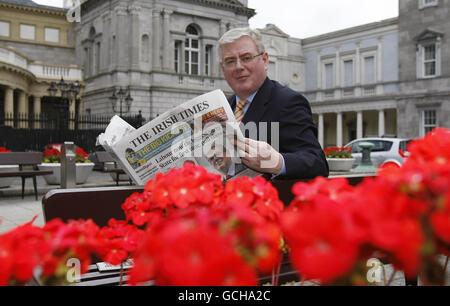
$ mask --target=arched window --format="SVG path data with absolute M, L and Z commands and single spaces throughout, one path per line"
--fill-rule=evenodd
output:
M 199 37 L 198 30 L 193 25 L 189 25 L 186 29 L 185 49 L 185 73 L 195 75 L 199 75 L 199 61 L 200 63 L 199 56 L 200 52 L 199 41 Z

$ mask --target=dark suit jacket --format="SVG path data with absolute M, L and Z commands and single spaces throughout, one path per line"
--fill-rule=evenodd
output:
M 303 95 L 272 80 L 267 77 L 262 86 L 258 91 L 251 104 L 244 116 L 242 122 L 244 125 L 250 122 L 255 122 L 257 127 L 261 122 L 267 122 L 268 130 L 267 135 L 263 132 L 252 129 L 248 129 L 244 130 L 245 136 L 256 140 L 265 141 L 270 144 L 282 154 L 285 162 L 286 171 L 286 175 L 277 177 L 277 179 L 309 179 L 318 176 L 323 176 L 327 177 L 329 173 L 328 165 L 323 151 L 317 139 L 317 129 L 312 119 L 312 115 L 309 103 Z M 271 122 L 279 122 L 279 146 L 277 146 L 276 132 L 272 136 L 271 128 Z M 232 95 L 228 99 L 234 112 L 236 104 L 236 96 Z

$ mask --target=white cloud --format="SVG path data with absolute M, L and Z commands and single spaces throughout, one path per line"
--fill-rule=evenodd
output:
M 398 16 L 398 0 L 279 0 L 275 2 L 273 0 L 249 0 L 248 7 L 256 9 L 257 15 L 250 19 L 250 26 L 259 28 L 263 27 L 268 23 L 274 24 L 289 35 L 299 38 L 305 38 L 368 23 Z M 276 3 L 280 5 L 274 5 Z

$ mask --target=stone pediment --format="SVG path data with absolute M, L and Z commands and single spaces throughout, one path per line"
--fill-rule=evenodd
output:
M 430 40 L 434 40 L 439 38 L 443 36 L 444 34 L 441 32 L 431 29 L 428 28 L 420 33 L 419 35 L 414 38 L 414 40 L 418 42 L 421 41 Z
M 289 38 L 290 36 L 284 32 L 274 24 L 266 24 L 266 27 L 262 29 L 260 29 L 261 32 L 267 35 L 270 35 L 277 36 L 285 38 Z
M 240 15 L 244 15 L 250 18 L 254 16 L 256 14 L 254 9 L 248 8 L 247 6 L 243 5 L 241 1 L 235 0 L 183 0 L 183 2 L 191 2 L 193 3 L 211 7 L 227 9 L 233 11 L 237 14 Z

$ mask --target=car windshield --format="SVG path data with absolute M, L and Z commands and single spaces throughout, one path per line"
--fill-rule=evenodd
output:
M 413 140 L 411 139 L 407 140 L 405 140 L 401 141 L 399 145 L 399 149 L 405 152 L 407 152 L 407 148 L 408 144 Z
M 352 144 L 352 152 L 355 153 L 362 153 L 362 149 L 359 145 L 360 143 L 365 142 L 369 142 L 373 144 L 374 144 L 374 146 L 371 151 L 372 152 L 376 152 L 389 151 L 394 143 L 392 141 L 380 140 L 362 140 L 356 142 Z

